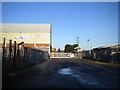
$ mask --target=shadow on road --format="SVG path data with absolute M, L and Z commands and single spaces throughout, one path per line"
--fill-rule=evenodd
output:
M 91 63 L 80 59 L 61 59 L 55 60 L 57 59 L 50 59 L 52 60 L 45 61 L 43 62 L 26 69 L 23 70 L 16 73 L 13 73 L 8 76 L 3 78 L 2 83 L 3 81 L 3 89 L 8 88 L 119 88 L 119 81 L 120 77 L 117 70 L 114 68 L 108 70 L 109 67 L 105 67 L 100 65 Z M 111 70 L 111 72 L 108 71 Z

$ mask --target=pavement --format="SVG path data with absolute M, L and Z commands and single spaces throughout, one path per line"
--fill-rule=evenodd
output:
M 87 60 L 77 59 L 51 59 L 38 64 L 37 64 L 31 67 L 20 71 L 15 73 L 11 73 L 7 76 L 3 78 L 2 79 L 2 87 L 3 89 L 14 88 L 119 88 L 120 78 L 119 69 L 101 65 L 89 62 Z

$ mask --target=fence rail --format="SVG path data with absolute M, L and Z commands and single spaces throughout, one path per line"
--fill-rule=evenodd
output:
M 2 50 L 3 48 L 2 55 L 2 74 L 4 75 L 10 73 L 10 72 L 18 70 L 26 67 L 39 62 L 45 60 L 49 59 L 48 58 L 48 52 L 43 51 L 27 47 L 24 47 L 23 41 L 22 43 L 19 43 L 19 45 L 16 45 L 16 41 L 14 41 L 14 45 L 12 45 L 12 40 L 10 40 L 9 47 L 5 47 L 5 38 L 3 44 Z M 17 46 L 19 47 L 16 47 Z

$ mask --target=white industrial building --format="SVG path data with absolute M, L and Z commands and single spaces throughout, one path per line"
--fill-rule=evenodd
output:
M 2 39 L 1 37 L 0 42 L 1 46 L 3 43 L 3 38 L 7 39 L 6 40 L 6 46 L 7 48 L 9 44 L 9 40 L 12 39 L 12 41 L 17 41 L 15 42 L 20 43 L 22 40 L 26 46 L 33 48 L 39 49 L 44 51 L 48 51 L 50 54 L 51 38 L 51 24 L 47 24 L 31 23 L 0 23 L 1 24 L 0 26 L 2 26 L 2 32 L 0 32 L 1 36 L 2 34 Z

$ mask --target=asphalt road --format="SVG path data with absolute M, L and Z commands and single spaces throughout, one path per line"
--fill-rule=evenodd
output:
M 120 75 L 117 68 L 111 68 L 107 66 L 104 66 L 96 64 L 91 63 L 85 60 L 64 59 L 52 59 L 54 60 L 45 61 L 39 64 L 33 66 L 24 70 L 20 71 L 16 73 L 12 73 L 2 79 L 2 87 L 3 89 L 8 88 L 119 88 L 120 79 Z

